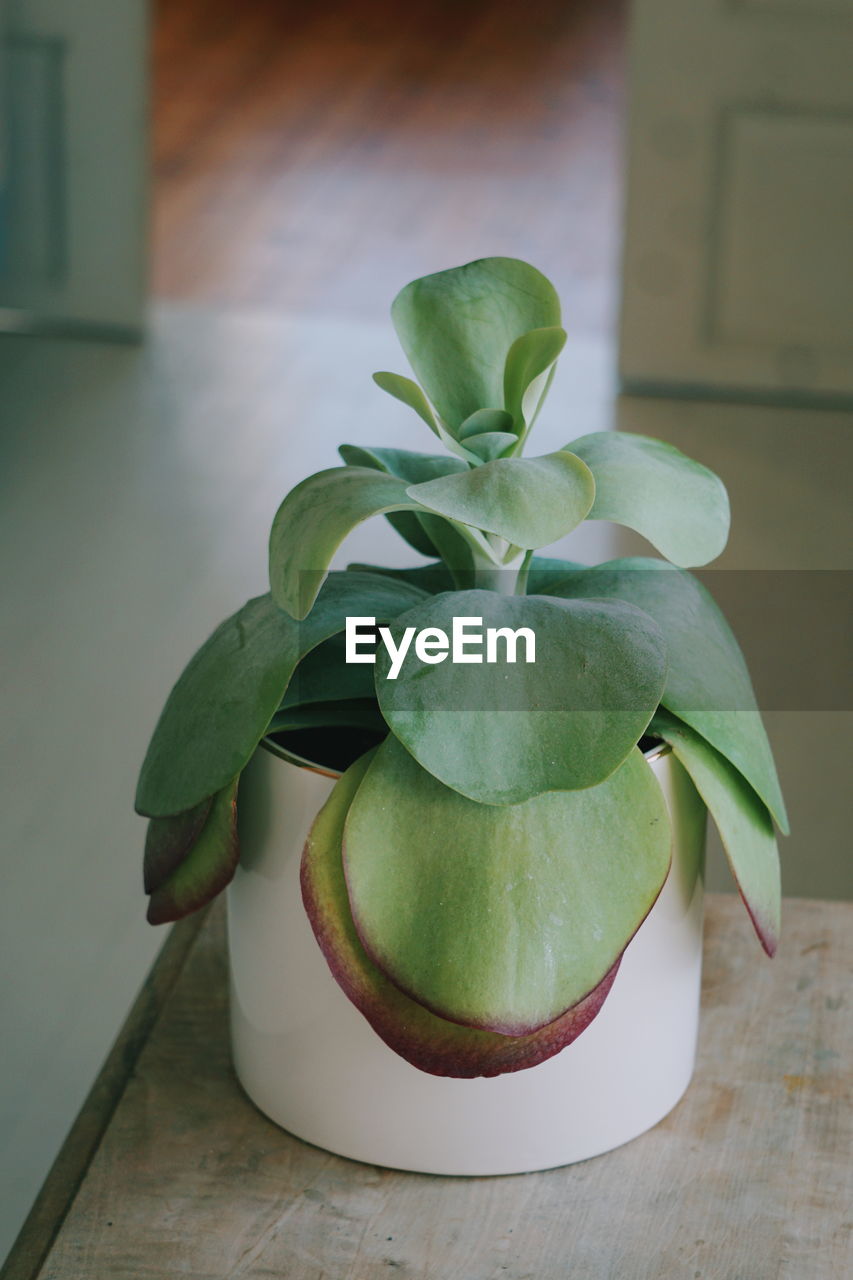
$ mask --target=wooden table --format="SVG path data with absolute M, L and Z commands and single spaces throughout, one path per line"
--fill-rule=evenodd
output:
M 229 1063 L 225 948 L 221 906 L 201 923 L 186 921 L 173 932 L 80 1116 L 2 1273 L 2 1280 L 161 1280 L 283 1276 L 291 1280 L 368 1280 L 396 1276 L 417 1280 L 559 1280 L 569 1277 L 612 1277 L 616 1280 L 817 1280 L 853 1277 L 853 1111 L 851 1107 L 853 904 L 787 900 L 781 952 L 774 962 L 764 960 L 734 897 L 709 896 L 702 1028 L 696 1077 L 684 1101 L 654 1130 L 613 1153 L 555 1171 L 502 1178 L 452 1179 L 387 1171 L 332 1156 L 283 1133 L 254 1109 L 237 1086 Z

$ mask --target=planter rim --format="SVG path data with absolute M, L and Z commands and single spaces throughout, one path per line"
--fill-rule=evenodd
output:
M 323 766 L 307 759 L 281 746 L 268 737 L 263 737 L 259 745 L 271 754 L 296 767 L 335 780 L 339 779 L 342 775 L 342 771 Z M 671 753 L 671 745 L 665 742 L 658 742 L 643 752 L 644 757 L 649 764 L 655 763 L 660 759 Z

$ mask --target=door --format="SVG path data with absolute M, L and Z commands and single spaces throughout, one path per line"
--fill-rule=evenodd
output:
M 137 332 L 142 320 L 146 265 L 147 76 L 146 3 L 139 0 L 0 0 L 0 329 L 34 328 L 120 336 Z
M 787 401 L 853 401 L 853 27 L 852 0 L 634 0 L 630 52 L 632 84 L 620 364 L 625 390 L 756 396 Z

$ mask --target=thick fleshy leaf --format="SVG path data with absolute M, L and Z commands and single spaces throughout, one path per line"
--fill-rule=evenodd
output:
M 428 558 L 435 558 L 439 553 L 437 548 L 424 529 L 419 516 L 415 512 L 407 511 L 400 511 L 387 514 L 386 518 L 391 526 L 412 548 Z
M 732 873 L 761 943 L 768 955 L 774 955 L 778 944 L 781 921 L 781 889 L 779 859 L 772 819 L 767 809 L 740 773 L 718 752 L 690 727 L 665 712 L 658 712 L 650 729 L 670 744 L 676 756 L 689 774 L 717 825 Z
M 204 906 L 221 892 L 233 878 L 239 858 L 236 801 L 239 778 L 235 779 L 214 796 L 205 823 L 190 850 L 169 877 L 151 894 L 147 915 L 148 923 L 159 924 L 177 920 Z
M 691 726 L 736 766 L 762 799 L 786 834 L 788 829 L 787 817 L 772 755 L 744 660 L 731 629 L 708 591 L 693 576 L 652 558 L 622 558 L 566 576 L 560 581 L 542 587 L 543 593 L 566 598 L 590 597 L 627 600 L 656 620 L 666 640 L 669 665 L 662 701 L 665 707 Z
M 389 372 L 380 371 L 373 374 L 373 380 L 379 388 L 414 410 L 436 435 L 440 435 L 439 426 L 431 407 L 421 387 L 410 378 Z
M 407 493 L 412 500 L 444 516 L 504 538 L 518 547 L 529 549 L 546 545 L 559 539 L 580 524 L 592 506 L 595 490 L 591 473 L 582 461 L 569 453 L 558 452 L 538 458 L 522 459 L 499 459 L 462 474 L 444 477 L 408 487 Z
M 730 519 L 729 499 L 724 484 L 713 472 L 662 441 L 630 433 L 608 431 L 586 435 L 565 447 L 586 461 L 596 481 L 595 501 L 588 518 L 615 522 L 637 531 L 670 561 L 682 567 L 704 565 L 722 553 L 728 538 Z
M 400 450 L 341 445 L 339 452 L 345 463 L 351 466 L 366 466 L 398 477 L 410 483 L 415 483 L 466 470 L 468 464 L 456 456 L 436 455 Z M 426 532 L 418 515 L 411 511 L 390 512 L 386 517 L 394 529 L 416 550 L 429 557 L 434 557 L 440 553 Z
M 374 380 L 379 387 L 414 410 L 446 446 L 452 452 L 464 460 L 471 460 L 464 448 L 448 430 L 434 412 L 422 390 L 413 380 L 400 375 L 384 372 L 378 372 L 373 375 Z
M 470 437 L 466 441 L 467 448 L 485 463 L 499 458 L 517 444 L 517 437 L 513 434 L 505 432 L 486 432 Z
M 298 625 L 265 595 L 251 600 L 218 627 L 186 667 L 169 696 L 156 727 L 141 770 L 136 797 L 136 810 L 151 817 L 183 813 L 226 785 L 246 765 L 281 699 L 300 654 Z
M 282 704 L 283 709 L 316 702 L 331 702 L 374 697 L 373 667 L 366 664 L 350 664 L 346 662 L 346 640 L 344 632 L 339 632 L 313 649 L 303 658 L 295 669 Z
M 473 569 L 473 554 L 488 555 L 489 548 L 482 534 L 475 530 L 452 523 L 429 510 L 392 512 L 386 516 L 389 522 L 415 549 L 428 556 L 439 556 L 454 569 L 466 572 Z M 362 465 L 386 472 L 414 484 L 453 474 L 468 473 L 469 463 L 458 458 L 398 450 L 343 445 L 339 451 L 348 465 Z M 478 457 L 472 453 L 469 457 L 472 464 L 478 464 Z
M 454 590 L 454 580 L 446 565 L 440 562 L 408 568 L 389 568 L 354 562 L 347 567 L 350 571 L 389 576 L 418 587 L 427 594 L 432 595 Z
M 550 587 L 558 585 L 563 578 L 587 567 L 583 563 L 550 557 L 535 556 L 531 559 L 527 579 L 527 594 L 533 595 L 540 594 L 547 594 Z
M 219 627 L 190 661 L 170 694 L 155 729 L 140 775 L 136 799 L 137 811 L 151 818 L 184 813 L 223 787 L 244 769 L 284 696 L 297 662 L 319 643 L 343 629 L 349 614 L 391 619 L 425 597 L 417 587 L 392 577 L 359 573 L 335 573 L 327 581 L 309 617 L 300 624 L 276 607 L 268 594 L 252 600 Z
M 343 726 L 368 729 L 385 734 L 387 730 L 374 698 L 354 698 L 337 701 L 326 700 L 283 707 L 274 716 L 267 730 L 267 735 L 315 728 Z
M 546 374 L 529 389 L 523 404 L 523 410 L 527 417 L 524 435 L 525 440 L 539 415 L 553 383 L 557 367 L 555 362 Z
M 451 576 L 456 587 L 464 588 L 474 586 L 476 563 L 491 556 L 491 550 L 484 535 L 477 531 L 433 513 L 423 512 L 417 517 Z
M 417 509 L 417 503 L 408 497 L 406 481 L 370 468 L 345 466 L 316 473 L 297 485 L 282 502 L 273 521 L 269 547 L 269 568 L 272 597 L 276 604 L 297 619 L 304 619 L 311 609 L 335 552 L 348 534 L 367 518 L 394 510 Z
M 528 628 L 535 634 L 535 662 L 529 663 L 524 638 L 519 639 L 515 663 L 505 661 L 508 646 L 498 639 L 495 662 L 422 664 L 411 645 L 395 680 L 388 679 L 391 662 L 384 645 L 377 653 L 376 686 L 382 714 L 392 730 L 424 768 L 449 787 L 483 804 L 513 805 L 546 791 L 585 788 L 602 781 L 622 763 L 642 734 L 658 704 L 665 679 L 665 643 L 658 628 L 646 614 L 628 604 L 595 600 L 561 602 L 544 596 L 508 596 L 477 590 L 436 596 L 399 617 L 389 628 L 397 646 L 407 628 L 440 628 L 451 638 L 456 618 L 482 618 L 482 628 Z M 483 647 L 468 645 L 467 653 L 487 656 Z
M 482 806 L 448 789 L 420 767 L 392 736 L 378 750 L 352 803 L 344 830 L 343 859 L 353 921 L 370 959 L 408 996 L 445 1019 L 506 1035 L 528 1035 L 544 1027 L 584 999 L 608 973 L 654 903 L 669 869 L 671 840 L 666 807 L 657 781 L 637 749 L 606 782 L 583 791 L 552 793 L 513 807 Z
M 510 1037 L 463 1027 L 438 1017 L 402 993 L 368 960 L 352 921 L 342 863 L 341 847 L 345 816 L 372 757 L 368 754 L 351 767 L 336 785 L 332 795 L 316 819 L 303 854 L 301 877 L 304 904 L 316 937 L 336 981 L 380 1037 L 393 1050 L 418 1069 L 438 1076 L 462 1078 L 490 1077 L 531 1067 L 555 1055 L 585 1030 L 601 1008 L 616 975 L 618 962 L 589 996 L 562 1017 L 536 1033 L 523 1037 Z
M 467 443 L 469 437 L 475 437 L 484 434 L 512 434 L 514 442 L 517 437 L 513 429 L 514 424 L 512 415 L 503 409 L 496 409 L 485 408 L 478 410 L 462 423 L 459 429 L 459 440 Z
M 440 517 L 432 517 L 434 524 L 430 526 L 430 517 L 426 516 L 423 520 L 439 541 L 445 540 L 444 549 L 446 560 L 415 568 L 391 569 L 363 565 L 356 563 L 350 564 L 349 569 L 366 569 L 371 572 L 386 574 L 420 587 L 430 595 L 461 589 L 472 589 L 476 584 L 476 574 L 470 546 L 460 538 L 455 538 L 456 527 Z
M 459 457 L 395 449 L 377 448 L 343 444 L 339 448 L 339 453 L 347 466 L 366 467 L 381 471 L 407 481 L 410 485 L 451 474 L 468 471 L 466 465 Z
M 198 839 L 208 818 L 213 800 L 212 795 L 189 811 L 169 817 L 149 819 L 144 850 L 143 874 L 145 894 L 151 894 L 162 885 L 185 859 Z
M 525 424 L 531 425 L 550 385 L 548 374 L 564 347 L 567 336 L 564 329 L 552 326 L 533 330 L 522 335 L 514 342 L 507 355 L 504 373 L 504 403 L 507 410 L 512 416 L 517 432 L 521 432 Z
M 392 317 L 400 342 L 420 383 L 451 432 L 458 436 L 460 425 L 477 410 L 504 405 L 504 371 L 508 353 L 516 339 L 534 329 L 560 325 L 560 303 L 552 284 L 538 271 L 523 261 L 509 258 L 487 258 L 419 279 L 406 286 L 393 302 Z

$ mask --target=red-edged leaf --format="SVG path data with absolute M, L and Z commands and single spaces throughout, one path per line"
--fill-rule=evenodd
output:
M 148 824 L 144 852 L 143 873 L 145 893 L 150 895 L 160 888 L 184 860 L 200 836 L 209 815 L 213 800 L 212 796 L 186 812 L 170 817 L 150 819 Z
M 578 1005 L 547 1026 L 530 1035 L 512 1037 L 466 1027 L 442 1019 L 402 993 L 369 960 L 359 940 L 351 915 L 342 865 L 341 845 L 345 818 L 372 757 L 371 752 L 352 766 L 337 784 L 331 797 L 316 819 L 304 851 L 301 875 L 303 899 L 314 933 L 336 981 L 380 1037 L 394 1051 L 418 1069 L 434 1075 L 461 1078 L 490 1077 L 531 1067 L 555 1055 L 580 1035 L 597 1015 L 614 981 L 618 967 L 618 960 L 597 987 Z
M 205 905 L 224 889 L 233 877 L 239 858 L 236 800 L 239 776 L 214 796 L 206 822 L 192 848 L 169 878 L 157 888 L 150 898 L 147 916 L 149 924 L 159 924 L 178 920 Z

